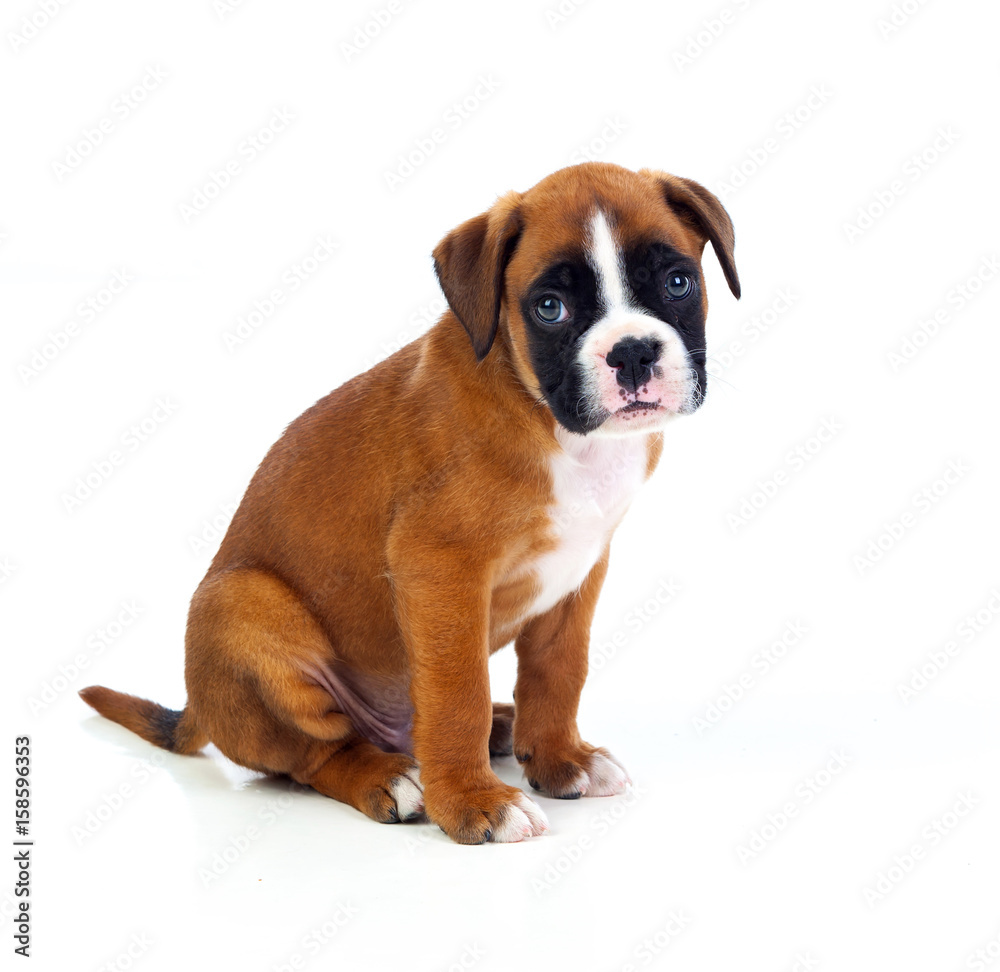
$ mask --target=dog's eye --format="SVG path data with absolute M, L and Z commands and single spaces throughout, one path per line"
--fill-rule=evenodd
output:
M 569 319 L 569 314 L 563 302 L 554 296 L 548 296 L 539 300 L 535 306 L 535 314 L 541 322 L 547 324 L 556 324 L 564 322 Z
M 668 298 L 674 300 L 683 298 L 689 295 L 693 286 L 692 278 L 687 274 L 672 272 L 667 275 L 665 283 L 665 292 Z

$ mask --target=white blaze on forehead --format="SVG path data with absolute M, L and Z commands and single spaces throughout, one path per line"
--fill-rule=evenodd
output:
M 594 412 L 613 414 L 632 402 L 640 400 L 659 403 L 665 411 L 651 422 L 654 413 L 631 413 L 624 417 L 611 434 L 620 434 L 623 425 L 634 425 L 636 431 L 647 431 L 671 414 L 687 409 L 696 393 L 688 351 L 676 330 L 636 301 L 628 286 L 623 252 L 616 234 L 605 212 L 598 207 L 590 218 L 587 259 L 595 273 L 599 296 L 604 313 L 587 331 L 581 344 L 577 360 L 582 378 L 585 404 Z M 626 337 L 657 340 L 660 348 L 657 366 L 640 389 L 628 389 L 618 382 L 616 369 L 607 365 L 607 355 L 620 340 Z
M 602 209 L 597 209 L 591 219 L 588 258 L 597 276 L 598 288 L 602 301 L 608 312 L 615 308 L 629 306 L 624 277 L 624 263 L 621 251 L 606 217 Z

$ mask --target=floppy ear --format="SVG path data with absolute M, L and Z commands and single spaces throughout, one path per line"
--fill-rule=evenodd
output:
M 499 199 L 490 210 L 463 223 L 444 238 L 433 251 L 435 270 L 448 303 L 468 334 L 477 358 L 480 362 L 492 347 L 499 322 L 504 273 L 521 231 L 520 193 L 511 192 Z
M 639 172 L 659 183 L 668 206 L 697 233 L 701 236 L 703 242 L 710 241 L 721 265 L 728 284 L 734 295 L 739 299 L 741 290 L 733 255 L 735 239 L 731 220 L 718 198 L 697 182 L 655 170 L 644 169 Z

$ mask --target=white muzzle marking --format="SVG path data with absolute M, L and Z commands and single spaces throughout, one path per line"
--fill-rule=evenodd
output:
M 598 208 L 591 220 L 588 257 L 597 277 L 599 294 L 606 313 L 588 331 L 577 358 L 583 381 L 587 408 L 591 414 L 606 417 L 596 434 L 616 435 L 653 430 L 674 415 L 690 410 L 696 404 L 697 384 L 686 347 L 676 330 L 635 303 L 628 289 L 622 252 L 603 211 Z M 652 366 L 650 377 L 633 391 L 618 382 L 618 370 L 607 363 L 607 357 L 618 342 L 627 337 L 655 342 L 660 348 L 659 358 Z

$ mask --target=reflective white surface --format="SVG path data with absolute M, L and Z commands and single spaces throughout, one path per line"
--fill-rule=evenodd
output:
M 8 38 L 41 4 L 10 4 L 4 22 L 5 153 L 0 199 L 2 486 L 0 537 L 4 738 L 33 737 L 33 969 L 338 969 L 644 969 L 757 972 L 966 969 L 997 935 L 1000 669 L 997 400 L 996 163 L 996 5 L 926 3 L 883 36 L 898 4 L 693 3 L 515 1 L 502 7 L 437 0 L 405 3 L 361 51 L 344 50 L 384 3 L 182 3 L 164 7 L 101 0 L 67 5 L 19 51 Z M 711 384 L 704 409 L 670 424 L 662 465 L 623 520 L 593 631 L 592 670 L 579 716 L 583 735 L 620 758 L 636 784 L 629 796 L 564 803 L 541 798 L 552 832 L 524 844 L 460 848 L 430 824 L 379 826 L 348 807 L 235 768 L 216 756 L 167 756 L 89 712 L 74 691 L 93 682 L 182 706 L 185 608 L 255 467 L 286 424 L 318 398 L 422 331 L 443 309 L 428 254 L 445 233 L 495 200 L 583 157 L 666 169 L 720 192 L 735 224 L 743 300 L 734 302 L 711 252 L 705 254 Z M 68 176 L 55 170 L 106 115 L 115 127 Z M 233 158 L 242 168 L 196 217 L 183 211 Z M 158 64 L 167 77 L 126 115 L 112 106 Z M 280 109 L 296 117 L 260 151 L 240 151 Z M 509 649 L 493 659 L 494 699 L 509 699 L 514 663 Z M 79 310 L 122 270 L 132 282 L 96 314 Z M 907 703 L 898 690 L 944 651 L 948 663 Z M 12 862 L 0 875 L 0 938 L 9 950 Z M 78 480 L 95 475 L 96 486 L 69 510 Z M 364 478 L 362 449 L 355 466 L 334 474 Z M 510 760 L 497 772 L 524 784 Z M 419 159 L 435 128 L 444 138 Z

